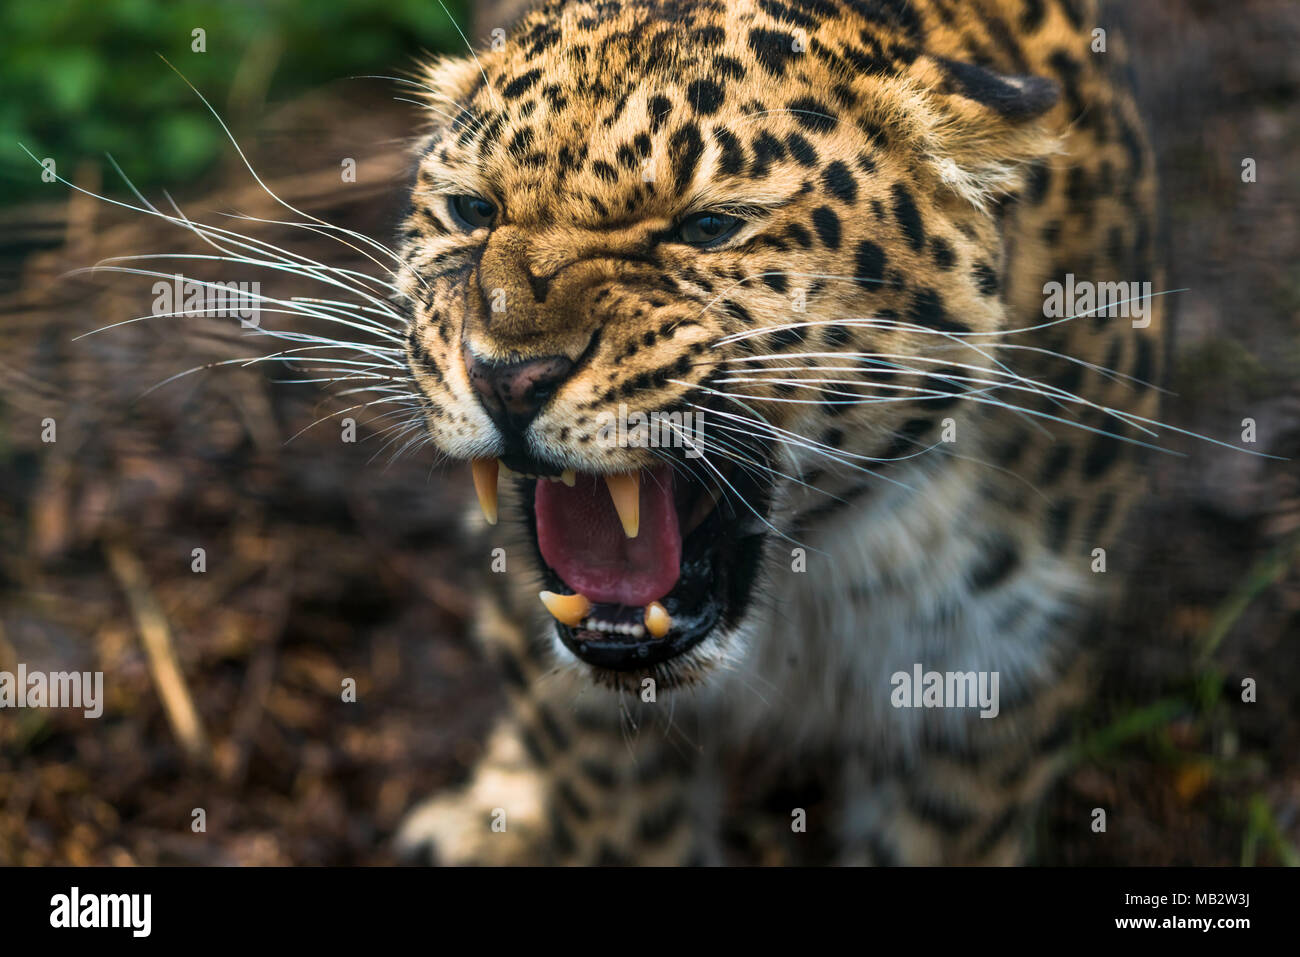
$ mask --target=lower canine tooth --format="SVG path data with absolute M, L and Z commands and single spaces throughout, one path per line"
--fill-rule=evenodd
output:
M 670 630 L 672 626 L 671 618 L 662 604 L 655 601 L 646 606 L 644 621 L 646 630 L 655 638 L 663 638 Z
M 474 459 L 471 464 L 473 481 L 477 497 L 486 521 L 494 526 L 498 519 L 498 496 L 497 492 L 498 474 L 498 461 L 494 459 Z
M 574 627 L 581 623 L 591 610 L 591 602 L 580 594 L 568 595 L 561 595 L 546 591 L 541 591 L 538 596 L 550 614 L 563 624 Z
M 604 476 L 613 503 L 627 538 L 636 538 L 639 531 L 639 494 L 640 472 L 632 472 Z

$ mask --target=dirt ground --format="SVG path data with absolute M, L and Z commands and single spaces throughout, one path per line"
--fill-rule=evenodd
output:
M 357 442 L 344 441 L 337 413 L 358 401 L 310 383 L 306 367 L 222 365 L 146 391 L 187 368 L 268 352 L 265 340 L 220 320 L 154 319 L 75 338 L 149 311 L 151 278 L 64 273 L 117 255 L 202 251 L 183 230 L 47 185 L 33 175 L 33 203 L 0 216 L 0 666 L 104 671 L 106 707 L 98 721 L 68 711 L 30 710 L 0 713 L 0 864 L 373 864 L 393 861 L 387 839 L 417 798 L 466 774 L 501 699 L 496 679 L 467 638 L 471 563 L 457 524 L 469 487 L 462 469 L 441 469 L 428 449 L 409 449 L 392 406 L 355 410 Z M 1125 29 L 1162 169 L 1170 277 L 1176 358 L 1163 415 L 1174 426 L 1233 441 L 1245 417 L 1256 419 L 1260 450 L 1292 461 L 1257 459 L 1173 435 L 1151 464 L 1153 491 L 1134 529 L 1139 553 L 1098 701 L 1079 727 L 1075 763 L 1042 812 L 1036 859 L 1045 864 L 1300 864 L 1300 249 L 1300 7 L 1283 0 L 1225 3 L 1143 0 Z M 384 89 L 353 82 L 284 106 L 262 118 L 243 142 L 270 188 L 313 215 L 386 240 L 398 214 L 411 109 Z M 189 216 L 244 231 L 326 263 L 377 272 L 375 264 L 321 233 L 223 218 L 227 212 L 286 219 L 234 160 L 214 182 L 180 193 Z M 70 175 L 76 185 L 128 201 L 131 195 L 95 163 Z M 263 294 L 329 296 L 316 282 L 263 274 Z M 276 316 L 276 326 L 327 333 L 321 322 Z M 357 158 L 357 183 L 341 183 L 338 157 Z M 1091 808 L 1108 808 L 1107 833 L 1091 832 Z M 1256 159 L 1258 182 L 1241 183 L 1242 158 Z M 1257 681 L 1257 703 L 1241 703 L 1241 680 Z M 204 548 L 206 572 L 192 571 L 193 549 Z M 356 702 L 341 700 L 345 679 L 356 680 Z M 45 419 L 55 420 L 56 442 L 42 442 Z M 207 830 L 190 827 L 201 807 Z

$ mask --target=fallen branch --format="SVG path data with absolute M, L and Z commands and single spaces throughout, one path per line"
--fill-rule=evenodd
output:
M 149 586 L 144 568 L 127 546 L 117 541 L 107 541 L 104 550 L 110 567 L 125 593 L 150 665 L 150 671 L 172 731 L 188 759 L 194 764 L 206 766 L 211 763 L 211 750 L 199 715 L 178 661 L 168 623 Z

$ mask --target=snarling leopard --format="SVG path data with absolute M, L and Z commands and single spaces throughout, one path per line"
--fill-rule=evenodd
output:
M 474 526 L 485 577 L 477 631 L 502 672 L 511 700 L 468 783 L 413 810 L 399 838 L 404 847 L 445 863 L 1014 863 L 1032 859 L 1031 824 L 1070 744 L 1075 713 L 1094 691 L 1094 647 L 1112 597 L 1126 511 L 1141 488 L 1137 454 L 1156 409 L 1162 349 L 1153 162 L 1124 74 L 1123 41 L 1089 0 L 555 0 L 535 8 L 470 56 L 435 61 L 417 77 L 430 128 L 419 141 L 397 282 L 411 313 L 405 348 L 433 442 L 445 456 L 469 463 L 482 511 Z

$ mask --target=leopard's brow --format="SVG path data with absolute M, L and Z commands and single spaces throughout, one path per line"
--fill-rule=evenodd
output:
M 768 190 L 762 192 L 748 191 L 742 188 L 725 188 L 711 186 L 694 192 L 687 204 L 688 211 L 714 210 L 727 212 L 740 216 L 764 216 L 793 203 L 797 197 L 799 191 L 794 189 L 778 194 Z
M 465 194 L 479 196 L 489 196 L 491 192 L 488 182 L 474 170 L 460 170 L 443 167 L 433 171 L 422 180 L 425 190 L 434 194 Z

